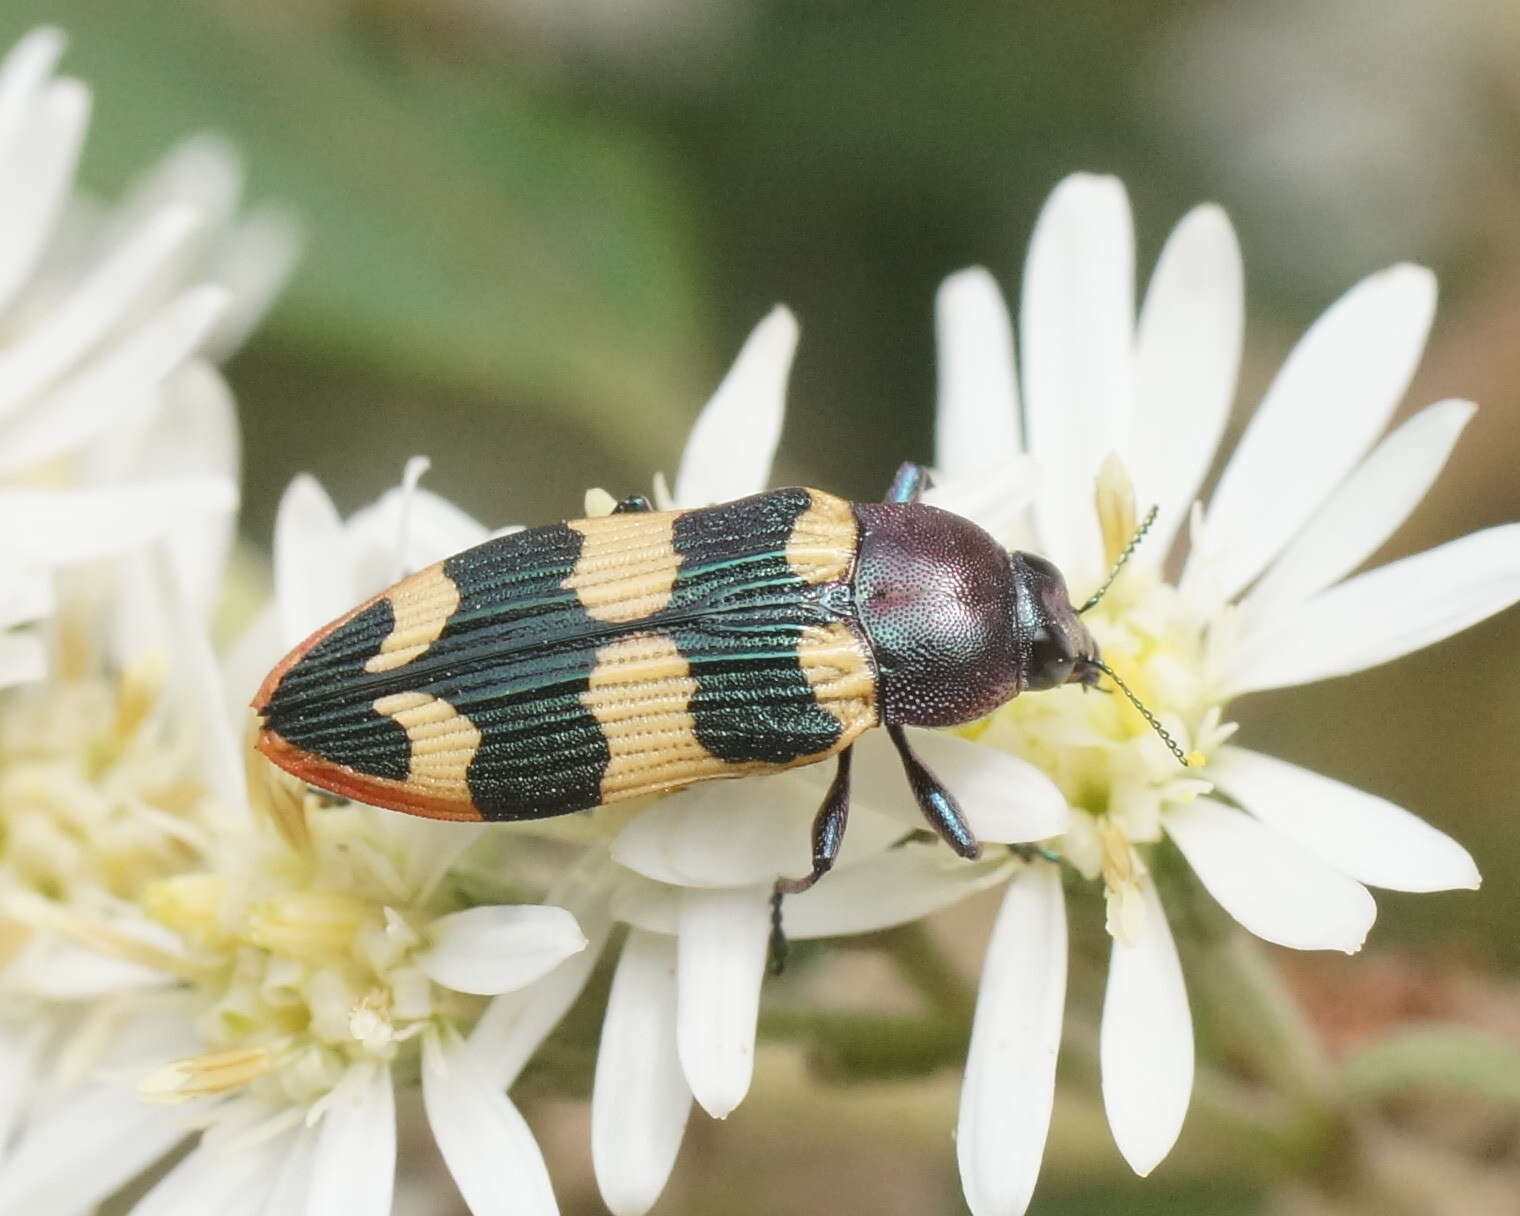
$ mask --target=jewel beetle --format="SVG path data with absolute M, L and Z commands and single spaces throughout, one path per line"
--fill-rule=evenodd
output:
M 262 721 L 256 745 L 269 759 L 311 785 L 370 804 L 438 819 L 512 821 L 559 815 L 708 780 L 774 771 L 837 757 L 836 773 L 812 828 L 812 871 L 777 882 L 777 917 L 781 895 L 805 890 L 831 868 L 842 839 L 849 804 L 851 745 L 867 728 L 886 727 L 927 823 L 963 858 L 981 851 L 953 796 L 913 754 L 903 728 L 952 726 L 983 716 L 1020 693 L 1113 678 L 1080 615 L 1098 599 L 1074 609 L 1060 571 L 1038 555 L 1006 551 L 977 524 L 921 502 L 927 472 L 909 463 L 881 503 L 853 503 L 812 488 L 777 489 L 709 507 L 659 512 L 639 495 L 623 500 L 612 515 L 536 527 L 492 539 L 411 575 L 310 635 L 271 670 L 252 702 Z M 1140 706 L 1180 760 L 1184 753 Z

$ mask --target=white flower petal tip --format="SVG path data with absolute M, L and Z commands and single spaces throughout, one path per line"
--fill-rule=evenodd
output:
M 1253 815 L 1345 875 L 1372 886 L 1414 892 L 1480 888 L 1482 878 L 1471 854 L 1453 839 L 1391 802 L 1283 761 L 1236 747 L 1225 747 L 1214 756 L 1207 775 Z
M 1361 459 L 1404 395 L 1424 347 L 1436 304 L 1435 278 L 1424 268 L 1401 264 L 1369 277 L 1349 290 L 1314 323 L 1293 349 L 1248 423 L 1209 504 L 1204 549 L 1223 594 L 1231 597 L 1254 579 L 1285 546 Z M 1303 444 L 1305 433 L 1315 434 L 1314 445 Z M 1282 469 L 1293 468 L 1294 477 L 1284 478 Z
M 677 952 L 677 1044 L 684 1075 L 695 1099 L 714 1118 L 723 1119 L 737 1107 L 749 1090 L 753 1073 L 756 1025 L 769 931 L 769 892 L 763 888 L 746 888 L 734 891 L 688 890 L 682 894 Z
M 1171 232 L 1148 285 L 1135 336 L 1136 415 L 1127 461 L 1139 501 L 1157 504 L 1157 516 L 1147 543 L 1164 554 L 1196 497 L 1225 428 L 1233 399 L 1244 335 L 1244 272 L 1239 244 L 1225 211 L 1206 203 L 1191 210 Z
M 1146 1177 L 1170 1151 L 1179 1136 L 1191 1098 L 1195 1061 L 1191 1018 L 1181 968 L 1164 911 L 1153 885 L 1147 880 L 1140 887 L 1145 906 L 1144 926 L 1134 943 L 1114 942 L 1101 1024 L 1100 1053 L 1103 1098 L 1108 1121 L 1121 1154 L 1137 1175 Z
M 1459 436 L 1477 410 L 1470 401 L 1446 400 L 1427 407 L 1387 436 L 1328 499 L 1241 602 L 1246 647 L 1250 648 L 1249 634 L 1260 625 L 1270 628 L 1275 614 L 1303 603 L 1357 568 L 1393 534 L 1423 498 L 1445 464 Z
M 1013 459 L 1022 451 L 1016 369 L 1011 322 L 1000 288 L 991 274 L 980 266 L 956 272 L 943 281 L 936 295 L 937 370 L 936 467 L 948 477 L 977 472 L 991 465 Z
M 799 335 L 799 326 L 792 312 L 779 305 L 752 332 L 733 365 L 692 428 L 681 459 L 674 489 L 675 504 L 685 507 L 701 506 L 757 492 L 766 487 L 784 416 L 786 387 Z
M 1103 567 L 1103 546 L 1091 505 L 1093 477 L 1109 452 L 1126 450 L 1134 404 L 1134 264 L 1133 229 L 1127 194 L 1116 178 L 1077 174 L 1058 184 L 1037 220 L 1025 268 L 1020 319 L 1025 417 L 1029 450 L 1046 473 L 1033 511 L 1045 553 L 1078 584 L 1095 577 Z
M 1350 954 L 1359 952 L 1376 917 L 1376 905 L 1366 887 L 1330 867 L 1287 837 L 1242 812 L 1204 796 L 1168 812 L 1164 825 L 1207 890 L 1234 919 L 1251 932 L 1278 945 L 1301 950 L 1337 950 Z
M 1351 578 L 1301 604 L 1261 619 L 1243 641 L 1228 687 L 1233 694 L 1307 683 L 1367 669 L 1441 641 L 1520 602 L 1520 522 L 1479 531 Z
M 287 648 L 298 644 L 311 632 L 350 607 L 357 597 L 344 538 L 343 522 L 330 498 L 315 477 L 302 473 L 293 479 L 280 499 L 273 541 L 277 610 L 282 642 Z
M 588 944 L 573 915 L 561 907 L 531 906 L 482 906 L 447 915 L 434 922 L 431 929 L 432 947 L 418 957 L 418 965 L 433 981 L 457 991 L 483 995 L 495 995 L 521 988 L 545 975 L 565 959 L 583 950 Z
M 1059 872 L 1053 865 L 1037 864 L 1010 882 L 989 943 L 981 981 L 961 1097 L 956 1138 L 959 1167 L 966 1200 L 974 1216 L 1012 1216 L 1026 1211 L 1034 1190 L 1049 1129 L 1066 988 L 1066 920 Z

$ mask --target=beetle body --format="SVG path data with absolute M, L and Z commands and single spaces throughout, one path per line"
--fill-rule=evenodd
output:
M 920 804 L 936 829 L 963 855 L 976 856 L 977 845 L 950 797 L 908 751 L 902 725 L 947 726 L 980 717 L 1025 689 L 1092 678 L 1096 651 L 1054 568 L 1037 557 L 1004 551 L 976 524 L 917 501 L 925 476 L 906 465 L 888 502 L 858 505 L 814 489 L 781 489 L 706 508 L 654 513 L 639 499 L 608 516 L 534 528 L 490 540 L 412 575 L 311 635 L 273 669 L 252 703 L 263 719 L 257 745 L 270 759 L 309 783 L 367 803 L 446 820 L 519 820 L 558 815 L 707 780 L 782 769 L 840 756 L 840 773 L 814 828 L 814 873 L 785 887 L 809 886 L 832 862 L 848 804 L 849 744 L 877 724 L 891 729 Z

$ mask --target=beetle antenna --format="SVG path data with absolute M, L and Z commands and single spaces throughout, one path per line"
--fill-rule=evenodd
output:
M 1171 752 L 1184 767 L 1192 767 L 1201 762 L 1183 751 L 1173 737 L 1123 680 L 1100 658 L 1095 657 L 1086 661 L 1109 677 L 1166 745 Z
M 1118 575 L 1152 525 L 1158 513 L 1158 506 L 1153 505 L 1137 528 L 1127 545 L 1117 558 L 1104 581 L 1094 594 L 1077 610 L 1078 614 L 1084 613 L 1097 605 L 1112 586 Z

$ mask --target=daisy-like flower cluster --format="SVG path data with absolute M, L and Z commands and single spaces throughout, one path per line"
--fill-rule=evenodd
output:
M 281 502 L 273 545 L 273 594 L 229 653 L 214 651 L 207 626 L 229 544 L 237 455 L 232 402 L 210 362 L 249 329 L 288 268 L 294 242 L 273 214 L 236 219 L 236 165 L 216 142 L 192 140 L 112 214 L 80 206 L 68 189 L 84 116 L 83 85 L 54 76 L 59 37 L 37 32 L 0 66 L 0 329 L 0 513 L 34 523 L 0 586 L 0 630 L 54 613 L 54 635 L 0 633 L 0 681 L 46 678 L 0 701 L 0 1214 L 85 1211 L 157 1165 L 139 1216 L 209 1211 L 389 1214 L 398 1179 L 397 1093 L 415 1085 L 449 1173 L 475 1216 L 557 1210 L 543 1158 L 507 1091 L 615 947 L 591 1099 L 591 1158 L 603 1199 L 618 1216 L 649 1211 L 667 1183 L 693 1103 L 722 1119 L 749 1091 L 775 878 L 809 871 L 809 827 L 831 775 L 821 766 L 718 784 L 571 817 L 512 825 L 437 824 L 327 798 L 279 774 L 248 749 L 247 699 L 273 661 L 315 629 L 410 571 L 487 538 L 487 529 L 418 484 L 426 461 L 409 464 L 400 487 L 345 520 L 313 479 L 297 478 Z M 1414 891 L 1476 886 L 1478 872 L 1462 847 L 1397 806 L 1236 744 L 1228 704 L 1241 694 L 1344 674 L 1436 641 L 1520 599 L 1520 524 L 1493 529 L 1364 574 L 1353 573 L 1400 525 L 1439 471 L 1473 407 L 1439 402 L 1380 440 L 1418 359 L 1435 302 L 1429 274 L 1399 266 L 1356 286 L 1305 335 L 1252 417 L 1206 506 L 1196 502 L 1226 425 L 1242 342 L 1242 273 L 1229 221 L 1211 206 L 1188 215 L 1167 243 L 1136 316 L 1129 206 L 1117 182 L 1083 175 L 1058 186 L 1038 225 L 1025 270 L 1019 344 L 994 280 L 978 269 L 948 279 L 939 297 L 938 503 L 1061 565 L 1080 603 L 1130 541 L 1140 507 L 1158 506 L 1151 534 L 1086 619 L 1109 663 L 1195 763 L 1182 767 L 1130 701 L 1073 687 L 1024 696 L 957 732 L 911 731 L 914 749 L 958 797 L 985 853 L 967 863 L 924 835 L 894 750 L 874 731 L 858 744 L 849 830 L 834 872 L 785 904 L 786 933 L 796 939 L 867 933 L 911 921 L 984 888 L 1007 887 L 982 972 L 956 1141 L 966 1195 L 978 1216 L 1022 1212 L 1032 1196 L 1049 1124 L 1066 989 L 1065 878 L 1106 900 L 1112 949 L 1100 1042 L 1104 1102 L 1118 1147 L 1138 1173 L 1154 1168 L 1177 1138 L 1193 1087 L 1193 1023 L 1163 900 L 1175 852 L 1226 912 L 1259 937 L 1295 948 L 1357 950 L 1375 915 L 1367 885 Z M 695 426 L 662 506 L 695 507 L 767 488 L 798 325 L 780 308 L 759 324 Z M 1166 558 L 1185 532 L 1186 556 L 1175 579 Z M 52 569 L 110 555 L 58 583 Z M 587 514 L 611 510 L 611 495 L 590 492 Z

